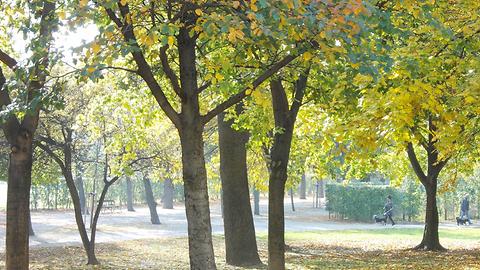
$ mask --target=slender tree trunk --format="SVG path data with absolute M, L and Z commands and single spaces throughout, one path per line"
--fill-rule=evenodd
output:
M 302 175 L 302 176 L 299 188 L 299 198 L 305 200 L 306 198 L 306 176 L 304 172 Z
M 32 145 L 31 136 L 26 133 L 24 134 L 19 134 L 17 140 L 19 146 L 13 146 L 11 150 L 8 169 L 7 209 L 6 226 L 6 270 L 26 270 L 29 266 L 29 211 L 30 201 L 29 201 L 31 181 L 32 157 Z
M 182 152 L 183 175 L 186 212 L 188 226 L 190 266 L 191 270 L 204 270 L 216 269 L 211 232 L 211 227 L 209 203 L 206 170 L 204 156 L 202 128 L 198 127 L 196 129 L 192 127 L 188 127 L 180 133 Z
M 61 169 L 63 175 L 73 204 L 74 212 L 75 219 L 82 243 L 88 259 L 88 264 L 95 265 L 99 264 L 94 252 L 91 252 L 91 243 L 89 239 L 84 220 L 83 221 L 82 210 L 79 193 L 76 186 L 72 171 L 72 148 L 71 150 L 72 132 L 74 132 L 70 129 L 66 129 L 64 133 L 66 135 L 63 150 L 63 160 L 49 147 L 40 143 L 36 144 L 51 157 L 55 160 Z
M 126 179 L 126 183 L 127 201 L 127 210 L 133 212 L 135 211 L 133 207 L 133 184 L 130 177 L 127 177 Z
M 250 200 L 248 184 L 246 146 L 249 137 L 248 133 L 237 131 L 232 128 L 233 120 L 225 121 L 225 112 L 218 115 L 218 126 L 220 157 L 220 171 L 222 186 L 222 199 L 225 235 L 226 261 L 229 264 L 238 266 L 247 265 L 257 265 L 261 263 L 258 252 Z
M 29 236 L 34 236 L 35 234 L 34 230 L 33 229 L 31 218 L 31 210 L 29 209 L 28 217 L 29 229 Z
M 285 269 L 285 260 L 284 221 L 284 204 L 285 186 L 287 178 L 287 171 L 295 121 L 302 102 L 307 82 L 308 72 L 301 75 L 294 85 L 294 100 L 291 106 L 289 106 L 287 95 L 280 80 L 275 80 L 270 82 L 270 86 L 275 124 L 275 128 L 281 128 L 283 132 L 274 134 L 273 143 L 270 152 L 270 157 L 269 194 L 268 243 L 268 270 L 281 270 Z
M 259 204 L 260 198 L 260 194 L 259 190 L 255 189 L 257 188 L 255 186 L 253 191 L 254 201 L 254 215 L 260 215 L 260 208 Z
M 111 180 L 110 182 L 106 183 L 104 183 L 104 188 L 103 186 L 102 192 L 98 201 L 97 208 L 96 208 L 91 227 L 90 242 L 89 249 L 87 253 L 88 255 L 89 260 L 87 264 L 91 265 L 98 264 L 99 264 L 97 260 L 97 262 L 91 262 L 90 259 L 91 257 L 95 257 L 95 249 L 96 229 L 101 210 L 103 206 L 104 200 L 109 188 L 116 180 Z
M 164 189 L 162 200 L 163 208 L 166 209 L 173 209 L 174 189 L 174 187 L 173 182 L 171 178 L 166 178 L 163 185 Z
M 151 223 L 154 224 L 161 224 L 158 216 L 156 208 L 157 204 L 155 200 L 151 185 L 151 181 L 146 177 L 144 177 L 143 182 L 144 182 L 145 194 L 146 201 L 149 208 L 151 219 Z
M 83 178 L 84 168 L 82 162 L 77 162 L 77 166 L 76 167 L 77 171 L 75 184 L 78 191 L 80 202 L 80 206 L 82 214 L 89 214 L 88 209 L 86 206 L 86 199 L 84 185 Z
M 294 199 L 293 188 L 290 188 L 290 194 L 291 202 L 291 206 L 293 213 L 295 210 Z

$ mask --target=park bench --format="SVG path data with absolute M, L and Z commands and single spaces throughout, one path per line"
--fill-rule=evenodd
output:
M 116 205 L 114 200 L 104 200 L 103 204 L 102 209 L 103 212 L 110 211 L 112 213 L 117 209 L 119 209 L 119 206 Z

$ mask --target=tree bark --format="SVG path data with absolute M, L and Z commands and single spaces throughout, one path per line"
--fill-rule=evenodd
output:
M 16 136 L 17 145 L 12 146 L 8 170 L 7 208 L 6 229 L 6 269 L 11 270 L 16 269 L 21 270 L 28 269 L 29 265 L 29 213 L 32 159 L 32 134 L 24 131 Z
M 306 198 L 306 177 L 305 172 L 302 176 L 299 188 L 299 198 L 303 200 L 307 199 Z
M 133 185 L 132 181 L 130 177 L 127 177 L 126 180 L 126 184 L 127 202 L 127 210 L 133 212 L 135 211 L 133 207 Z
M 260 208 L 259 204 L 260 198 L 260 194 L 259 190 L 255 189 L 257 188 L 255 186 L 253 191 L 254 203 L 254 215 L 260 215 Z
M 446 249 L 440 244 L 438 231 L 439 227 L 439 217 L 437 204 L 436 197 L 437 194 L 436 189 L 436 178 L 435 180 L 435 184 L 433 185 L 426 186 L 427 203 L 426 207 L 425 220 L 425 225 L 424 229 L 423 238 L 420 244 L 413 248 L 419 250 L 425 250 L 442 251 Z
M 157 204 L 155 200 L 150 181 L 146 176 L 143 180 L 144 184 L 146 201 L 149 208 L 151 219 L 151 223 L 154 224 L 161 224 L 158 216 L 156 208 Z
M 207 180 L 203 146 L 202 128 L 193 129 L 189 127 L 180 133 L 182 149 L 183 178 L 187 221 L 188 225 L 190 266 L 191 270 L 216 269 L 215 262 L 212 239 Z
M 173 209 L 174 190 L 174 186 L 173 182 L 171 178 L 166 178 L 164 181 L 164 190 L 162 199 L 163 209 Z
M 302 102 L 307 82 L 308 74 L 308 70 L 307 73 L 301 75 L 294 85 L 294 99 L 291 106 L 289 107 L 287 95 L 280 80 L 275 80 L 271 81 L 270 86 L 275 123 L 275 127 L 283 131 L 275 133 L 272 146 L 270 150 L 269 200 L 268 237 L 268 269 L 273 270 L 281 270 L 285 269 L 285 260 L 284 221 L 284 206 L 285 186 L 287 178 L 287 171 L 295 121 Z
M 258 253 L 249 193 L 247 169 L 247 155 L 246 146 L 249 136 L 247 132 L 236 131 L 232 128 L 233 120 L 225 121 L 225 113 L 218 114 L 218 127 L 220 158 L 220 173 L 222 185 L 222 199 L 225 237 L 226 261 L 229 264 L 238 266 L 257 265 L 261 263 Z M 236 105 L 239 110 L 241 105 Z

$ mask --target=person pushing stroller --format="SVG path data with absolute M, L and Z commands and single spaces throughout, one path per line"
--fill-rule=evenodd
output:
M 385 223 L 386 221 L 387 223 L 389 219 L 394 227 L 395 223 L 392 217 L 393 215 L 393 204 L 391 195 L 388 195 L 387 198 L 386 202 L 384 206 L 384 215 L 386 219 Z

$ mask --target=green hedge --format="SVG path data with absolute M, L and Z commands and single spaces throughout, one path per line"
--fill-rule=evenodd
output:
M 382 215 L 385 202 L 388 195 L 391 195 L 393 200 L 394 208 L 393 212 L 394 216 L 399 217 L 403 214 L 402 204 L 402 200 L 405 196 L 401 190 L 389 186 L 379 185 L 373 185 L 359 184 L 346 186 L 338 184 L 328 184 L 326 187 L 326 208 L 329 212 L 334 213 L 346 219 L 361 221 L 371 221 L 374 214 L 375 215 Z

